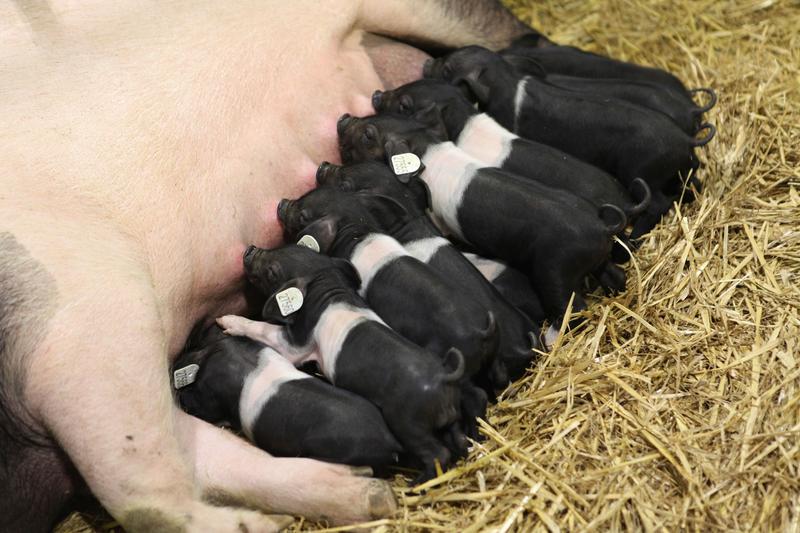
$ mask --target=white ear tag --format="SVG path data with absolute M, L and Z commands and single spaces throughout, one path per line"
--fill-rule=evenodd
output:
M 410 153 L 404 153 L 402 154 L 394 155 L 391 159 L 391 164 L 395 175 L 400 175 L 414 173 L 421 167 L 421 160 L 416 154 Z
M 287 316 L 301 309 L 303 304 L 303 295 L 301 291 L 294 287 L 292 287 L 278 293 L 277 292 L 276 299 L 277 303 L 282 316 Z
M 320 252 L 320 248 L 318 242 L 313 236 L 309 235 L 303 235 L 297 243 L 297 245 L 305 247 L 310 249 L 318 253 Z
M 175 370 L 173 374 L 174 384 L 175 389 L 180 389 L 189 385 L 195 382 L 197 374 L 199 371 L 199 365 L 195 364 L 190 364 L 182 368 Z

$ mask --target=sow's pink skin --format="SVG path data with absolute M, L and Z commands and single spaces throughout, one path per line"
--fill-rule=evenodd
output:
M 307 459 L 275 458 L 238 438 L 181 412 L 171 397 L 168 369 L 195 325 L 226 313 L 246 311 L 241 255 L 246 245 L 277 246 L 281 239 L 274 215 L 277 199 L 299 195 L 311 187 L 318 163 L 336 159 L 335 122 L 342 113 L 368 114 L 372 91 L 418 78 L 424 54 L 375 35 L 401 36 L 407 40 L 456 47 L 476 41 L 499 50 L 525 29 L 494 1 L 458 2 L 435 0 L 363 0 L 239 2 L 157 2 L 72 0 L 68 2 L 11 2 L 0 6 L 3 34 L 0 81 L 3 179 L 0 286 L 13 288 L 16 305 L 0 312 L 2 383 L 0 417 L 0 531 L 49 531 L 83 482 L 127 531 L 274 531 L 287 521 L 245 509 L 326 519 L 334 525 L 388 516 L 396 507 L 388 484 L 354 474 L 350 468 Z

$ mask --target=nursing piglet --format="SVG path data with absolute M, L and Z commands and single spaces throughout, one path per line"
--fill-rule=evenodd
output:
M 707 104 L 699 106 L 692 100 L 678 94 L 661 84 L 648 80 L 629 80 L 617 78 L 591 78 L 547 73 L 542 65 L 533 57 L 512 49 L 501 53 L 502 57 L 518 71 L 525 75 L 538 77 L 555 86 L 590 94 L 611 100 L 622 100 L 663 114 L 671 119 L 682 131 L 693 136 L 705 127 L 702 123 L 703 114 L 710 110 L 716 103 L 716 93 L 710 88 L 695 89 L 689 92 L 706 94 L 709 100 Z
M 704 139 L 695 139 L 683 132 L 666 116 L 620 101 L 610 102 L 591 95 L 557 87 L 535 77 L 521 75 L 499 55 L 484 48 L 473 46 L 455 51 L 449 55 L 426 64 L 425 76 L 444 80 L 469 89 L 482 108 L 503 126 L 527 138 L 550 145 L 573 155 L 610 173 L 629 188 L 637 177 L 644 179 L 651 189 L 652 200 L 644 214 L 635 222 L 631 237 L 635 238 L 650 230 L 671 207 L 672 200 L 679 196 L 684 180 L 700 166 L 693 149 L 708 143 L 713 136 L 713 128 Z
M 383 163 L 369 161 L 345 166 L 323 163 L 317 171 L 317 184 L 322 187 L 333 187 L 343 192 L 352 193 L 374 218 L 380 229 L 400 242 L 410 255 L 426 264 L 461 291 L 476 300 L 484 309 L 493 313 L 497 322 L 499 339 L 497 355 L 503 363 L 511 380 L 519 378 L 529 366 L 536 350 L 541 349 L 538 326 L 545 318 L 539 299 L 528 284 L 527 291 L 518 293 L 516 301 L 524 301 L 527 317 L 508 302 L 480 273 L 449 240 L 445 239 L 426 214 L 430 206 L 430 194 L 423 181 L 418 180 L 406 186 L 400 183 L 390 169 Z M 506 381 L 501 378 L 495 385 L 504 385 Z M 384 198 L 390 198 L 395 202 L 387 202 Z
M 529 316 L 541 316 L 542 320 L 545 318 L 539 301 L 528 279 L 524 274 L 501 261 L 486 258 L 470 252 L 464 252 L 463 255 L 500 294 L 514 306 Z
M 248 337 L 271 347 L 295 365 L 316 360 L 322 372 L 335 386 L 357 394 L 377 406 L 389 428 L 407 452 L 422 464 L 422 472 L 417 482 L 436 476 L 436 463 L 446 469 L 454 455 L 465 453 L 466 441 L 458 426 L 460 395 L 458 385 L 464 374 L 464 357 L 456 350 L 450 350 L 440 358 L 405 339 L 386 325 L 355 292 L 360 284 L 359 276 L 348 262 L 328 257 L 301 246 L 292 245 L 274 251 L 249 247 L 244 256 L 244 267 L 249 280 L 268 297 L 262 312 L 264 323 L 230 315 L 217 319 L 226 334 Z
M 477 110 L 457 87 L 439 80 L 422 79 L 386 92 L 376 91 L 373 96 L 373 106 L 378 113 L 395 113 L 413 117 L 435 132 L 442 124 L 447 138 L 467 153 L 491 167 L 497 167 L 548 186 L 569 191 L 599 207 L 607 203 L 618 206 L 624 210 L 630 223 L 646 209 L 650 201 L 650 190 L 646 183 L 638 178 L 631 181 L 632 191 L 628 191 L 612 176 L 600 169 L 551 146 L 522 138 L 504 128 L 488 115 Z M 636 201 L 631 200 L 631 194 L 636 194 Z
M 657 85 L 682 100 L 689 106 L 696 106 L 692 96 L 699 92 L 707 93 L 711 98 L 710 102 L 703 107 L 711 108 L 717 102 L 712 90 L 705 89 L 688 90 L 676 76 L 663 70 L 614 59 L 582 50 L 576 47 L 552 44 L 547 46 L 541 46 L 541 37 L 535 32 L 518 38 L 508 47 L 500 52 L 506 56 L 521 56 L 535 60 L 548 75 L 563 75 L 582 78 L 623 80 Z
M 608 261 L 612 237 L 625 228 L 625 214 L 618 208 L 608 204 L 601 209 L 566 191 L 548 187 L 496 168 L 488 168 L 450 142 L 441 142 L 440 137 L 412 119 L 397 116 L 379 115 L 359 119 L 345 115 L 339 122 L 340 150 L 345 161 L 383 160 L 396 162 L 398 156 L 405 160 L 418 156 L 422 163 L 410 172 L 395 171 L 403 184 L 421 178 L 430 189 L 433 213 L 458 239 L 471 245 L 485 255 L 499 257 L 520 268 L 527 274 L 549 318 L 560 320 L 574 292 L 574 310 L 586 308 L 580 290 L 584 277 L 593 273 L 603 282 L 624 286 L 624 272 Z M 607 225 L 598 214 L 613 218 Z
M 305 457 L 358 466 L 369 466 L 376 472 L 386 473 L 389 466 L 397 464 L 401 447 L 386 425 L 379 411 L 372 403 L 342 388 L 338 388 L 298 370 L 287 360 L 271 348 L 245 337 L 229 337 L 215 326 L 205 332 L 197 347 L 181 355 L 173 365 L 174 384 L 180 405 L 190 414 L 214 424 L 225 423 L 242 432 L 259 447 L 276 456 Z
M 442 354 L 454 348 L 462 354 L 466 364 L 465 377 L 470 378 L 480 373 L 488 377 L 494 388 L 505 386 L 506 373 L 502 361 L 496 357 L 498 340 L 495 316 L 478 304 L 472 297 L 443 279 L 427 265 L 413 257 L 391 236 L 381 233 L 370 212 L 351 196 L 331 188 L 318 188 L 293 201 L 283 200 L 279 205 L 278 218 L 284 226 L 287 238 L 294 240 L 309 236 L 314 238 L 321 252 L 351 261 L 361 279 L 359 293 L 376 313 L 393 329 L 411 341 L 436 354 Z M 466 433 L 475 439 L 478 435 L 475 418 L 485 416 L 488 394 L 465 379 L 462 385 L 462 413 Z

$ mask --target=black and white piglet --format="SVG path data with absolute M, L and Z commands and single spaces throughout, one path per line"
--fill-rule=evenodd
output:
M 538 50 L 530 55 L 523 51 L 512 49 L 501 52 L 502 57 L 524 75 L 539 77 L 556 86 L 595 95 L 603 98 L 622 100 L 663 114 L 671 119 L 682 131 L 693 136 L 706 127 L 713 127 L 702 123 L 703 114 L 713 108 L 717 100 L 716 93 L 710 88 L 694 89 L 691 93 L 702 93 L 707 95 L 710 101 L 701 107 L 693 101 L 656 82 L 648 80 L 631 80 L 616 78 L 593 78 L 547 73 L 542 65 L 533 56 L 539 55 Z
M 523 270 L 528 276 L 549 318 L 560 321 L 573 292 L 575 296 L 573 309 L 582 310 L 586 306 L 579 290 L 585 277 L 592 273 L 608 288 L 624 288 L 624 272 L 608 261 L 612 236 L 621 233 L 625 226 L 625 214 L 614 205 L 606 205 L 600 211 L 592 204 L 566 191 L 549 187 L 495 168 L 489 168 L 450 142 L 441 142 L 441 138 L 412 118 L 385 114 L 362 118 L 343 116 L 339 122 L 340 150 L 345 161 L 388 161 L 409 160 L 409 153 L 421 158 L 421 165 L 415 165 L 411 172 L 396 171 L 398 179 L 405 183 L 421 178 L 430 189 L 433 214 L 459 239 L 473 246 L 483 254 L 504 259 Z M 598 214 L 609 217 L 609 223 L 605 223 Z
M 369 466 L 376 472 L 384 473 L 397 462 L 401 447 L 389 430 L 375 405 L 344 389 L 338 388 L 298 370 L 275 350 L 248 338 L 226 336 L 219 327 L 213 326 L 206 331 L 193 349 L 181 355 L 173 365 L 174 382 L 180 404 L 189 414 L 215 424 L 226 423 L 241 431 L 259 447 L 276 456 L 305 457 L 358 466 Z
M 499 339 L 497 355 L 505 365 L 510 381 L 519 378 L 527 368 L 534 356 L 533 350 L 542 349 L 539 340 L 539 326 L 545 317 L 539 299 L 530 286 L 516 295 L 515 301 L 523 304 L 527 317 L 507 301 L 480 273 L 449 240 L 445 239 L 426 214 L 430 206 L 429 192 L 423 181 L 417 180 L 407 185 L 401 184 L 390 169 L 383 163 L 369 161 L 340 167 L 326 162 L 320 166 L 317 173 L 317 184 L 322 187 L 333 187 L 343 192 L 354 193 L 361 204 L 368 210 L 382 230 L 396 239 L 411 256 L 427 264 L 462 292 L 471 296 L 485 309 L 492 312 L 497 320 Z
M 523 273 L 511 267 L 507 263 L 493 259 L 486 258 L 470 252 L 464 252 L 463 255 L 481 274 L 506 300 L 529 316 L 544 316 L 539 301 L 529 280 Z M 530 307 L 533 302 L 535 307 Z
M 421 463 L 423 469 L 418 482 L 436 475 L 436 462 L 446 469 L 454 456 L 466 452 L 466 440 L 459 426 L 460 382 L 464 373 L 464 357 L 456 350 L 450 350 L 441 357 L 428 352 L 404 338 L 387 326 L 355 292 L 361 283 L 358 274 L 347 261 L 328 257 L 301 246 L 292 245 L 274 251 L 249 247 L 244 256 L 244 267 L 249 280 L 268 297 L 262 311 L 263 323 L 232 315 L 219 318 L 218 323 L 227 334 L 247 337 L 270 346 L 295 365 L 316 360 L 322 372 L 335 386 L 352 392 L 368 400 L 378 407 L 389 428 L 407 452 Z
M 558 148 L 608 172 L 629 188 L 636 178 L 644 179 L 651 189 L 652 200 L 645 212 L 635 223 L 631 237 L 638 237 L 651 229 L 670 208 L 673 200 L 679 196 L 684 180 L 700 166 L 693 148 L 707 144 L 713 136 L 713 129 L 704 139 L 695 139 L 683 132 L 667 116 L 621 101 L 611 102 L 588 94 L 561 88 L 533 76 L 523 76 L 498 54 L 481 47 L 472 46 L 460 49 L 442 58 L 429 61 L 425 69 L 426 76 L 439 79 L 468 88 L 483 110 L 505 127 L 527 138 Z
M 636 196 L 636 201 L 617 180 L 606 172 L 577 158 L 550 146 L 519 137 L 499 124 L 488 115 L 477 110 L 457 87 L 440 80 L 422 79 L 386 92 L 376 91 L 372 98 L 374 110 L 412 116 L 434 132 L 443 124 L 446 137 L 467 153 L 491 167 L 496 167 L 536 181 L 544 185 L 569 191 L 599 207 L 607 203 L 622 207 L 631 223 L 650 203 L 650 190 L 646 183 L 639 178 L 632 180 L 630 193 Z
M 466 363 L 465 378 L 471 378 L 479 374 L 486 376 L 493 387 L 489 392 L 506 385 L 507 378 L 502 359 L 496 357 L 498 342 L 496 318 L 470 295 L 445 280 L 427 265 L 410 255 L 397 240 L 381 232 L 380 225 L 355 197 L 332 188 L 318 188 L 293 201 L 284 199 L 279 205 L 278 217 L 285 229 L 287 237 L 293 240 L 308 236 L 313 237 L 322 253 L 349 260 L 361 278 L 359 293 L 376 313 L 393 329 L 411 341 L 436 354 L 443 354 L 454 347 L 462 354 Z M 487 393 L 473 385 L 469 379 L 462 382 L 462 414 L 467 434 L 475 439 L 478 435 L 475 418 L 485 416 Z
M 696 106 L 692 96 L 700 92 L 708 94 L 711 99 L 704 107 L 711 108 L 716 102 L 716 95 L 709 89 L 688 90 L 676 76 L 661 69 L 631 63 L 588 52 L 572 46 L 556 45 L 548 42 L 546 46 L 542 46 L 542 37 L 535 32 L 518 38 L 508 47 L 500 52 L 507 56 L 522 56 L 535 60 L 548 75 L 563 75 L 583 78 L 623 80 L 657 85 L 683 100 L 687 106 Z

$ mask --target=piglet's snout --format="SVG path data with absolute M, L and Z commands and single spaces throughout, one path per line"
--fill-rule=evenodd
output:
M 353 119 L 352 115 L 346 113 L 346 114 L 342 115 L 337 122 L 337 133 L 341 136 L 346 130 L 348 126 L 349 126 Z
M 327 184 L 336 168 L 336 166 L 328 162 L 324 162 L 319 165 L 316 174 L 316 181 L 318 186 L 323 186 Z
M 253 245 L 249 245 L 246 249 L 243 255 L 243 262 L 245 267 L 249 266 L 252 262 L 254 255 L 255 257 L 256 247 Z
M 423 77 L 427 78 L 431 77 L 433 73 L 434 59 L 427 59 L 423 65 Z
M 375 111 L 379 112 L 380 110 L 381 112 L 381 106 L 383 94 L 382 91 L 378 90 L 373 93 L 372 100 L 372 105 Z
M 287 199 L 282 199 L 279 203 L 277 207 L 277 215 L 279 220 L 284 224 L 286 223 L 289 208 L 291 204 L 291 201 Z

